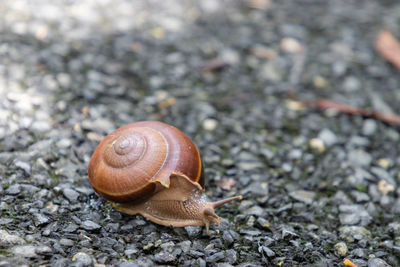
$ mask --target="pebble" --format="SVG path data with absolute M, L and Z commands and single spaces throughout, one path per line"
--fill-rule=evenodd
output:
M 222 237 L 222 238 L 224 242 L 224 244 L 226 244 L 228 246 L 232 244 L 233 244 L 234 240 L 233 236 L 228 232 L 230 231 L 224 231 Z
M 187 226 L 185 227 L 184 227 L 187 233 L 190 238 L 195 237 L 200 235 L 202 231 L 202 227 L 198 226 Z
M 17 235 L 8 233 L 6 230 L 1 230 L 0 228 L 0 247 L 8 247 L 14 245 L 20 245 L 25 244 L 25 240 L 20 237 Z
M 266 182 L 261 182 L 257 181 L 252 183 L 243 190 L 242 194 L 249 192 L 256 196 L 268 196 L 269 194 L 269 184 Z
M 365 226 L 369 224 L 372 220 L 372 218 L 366 210 L 362 205 L 340 205 L 339 208 L 340 213 L 341 211 L 339 218 L 342 225 L 354 225 L 358 224 L 362 226 Z
M 72 261 L 75 262 L 76 262 L 84 266 L 89 266 L 93 264 L 93 261 L 91 256 L 83 252 L 78 252 L 72 257 Z
M 391 222 L 393 223 L 389 223 L 387 227 L 388 231 L 392 233 L 397 236 L 400 235 L 400 222 Z
M 32 245 L 24 245 L 20 246 L 15 246 L 11 249 L 12 253 L 16 254 L 16 255 L 21 257 L 32 258 L 37 257 L 36 251 L 36 247 Z
M 346 244 L 347 243 L 341 242 L 337 243 L 336 243 L 334 247 L 335 247 L 336 251 L 337 254 L 341 257 L 343 257 L 347 255 L 348 253 L 348 248 Z
M 352 166 L 361 167 L 369 167 L 372 161 L 372 157 L 370 154 L 363 150 L 359 149 L 353 149 L 348 152 L 348 160 Z
M 268 247 L 267 246 L 263 246 L 261 247 L 262 251 L 266 254 L 266 256 L 270 258 L 275 257 L 276 253 L 275 255 L 275 252 Z
M 362 129 L 362 131 L 363 135 L 367 136 L 371 136 L 375 134 L 377 129 L 377 124 L 375 120 L 371 119 L 366 119 L 363 124 Z
M 321 139 L 315 138 L 314 138 L 310 140 L 309 143 L 310 148 L 312 148 L 312 149 L 317 151 L 321 153 L 325 151 L 326 149 L 324 143 Z
M 306 204 L 312 204 L 316 195 L 316 193 L 311 191 L 301 190 L 297 190 L 289 193 L 290 196 L 296 200 L 302 202 Z
M 31 173 L 31 166 L 30 164 L 26 162 L 20 161 L 16 160 L 18 161 L 15 161 L 14 165 L 18 168 L 23 170 L 27 175 L 30 175 Z
M 245 214 L 250 215 L 262 216 L 264 213 L 264 209 L 261 207 L 257 205 L 255 206 L 254 206 L 250 208 L 245 211 Z
M 383 259 L 377 258 L 372 258 L 368 260 L 368 267 L 390 267 L 392 266 L 387 263 Z
M 76 191 L 70 188 L 65 188 L 64 190 L 63 188 L 63 193 L 66 198 L 71 202 L 74 203 L 72 202 L 77 202 L 79 195 L 80 194 Z
M 354 198 L 357 203 L 364 202 L 368 202 L 370 199 L 369 195 L 366 193 L 358 191 L 353 190 L 352 192 L 351 190 L 351 194 L 353 198 Z
M 39 121 L 34 121 L 32 124 L 31 129 L 38 132 L 43 132 L 41 133 L 47 132 L 51 130 L 51 124 L 47 121 L 43 121 L 37 120 Z
M 185 253 L 187 253 L 190 249 L 192 242 L 189 240 L 185 240 L 187 241 L 183 241 L 177 244 L 182 250 Z
M 218 121 L 214 119 L 205 119 L 202 124 L 204 129 L 208 131 L 214 131 L 218 125 Z
M 324 144 L 326 147 L 330 147 L 337 143 L 337 137 L 335 133 L 334 134 L 331 130 L 324 128 L 318 135 L 318 139 L 322 140 Z
M 48 223 L 49 222 L 49 218 L 46 216 L 40 213 L 36 213 L 34 216 L 34 222 L 36 226 L 40 226 Z
M 371 232 L 365 228 L 361 226 L 344 226 L 339 228 L 340 236 L 341 239 L 344 239 L 350 242 L 354 242 L 354 240 L 358 240 L 367 239 L 367 240 L 371 238 Z
M 10 186 L 5 190 L 6 194 L 11 195 L 16 195 L 20 194 L 21 190 L 21 186 L 18 184 L 14 184 Z
M 154 260 L 159 263 L 164 264 L 174 262 L 176 259 L 176 257 L 172 254 L 168 252 L 164 251 L 162 251 L 154 255 Z
M 225 253 L 222 251 L 218 252 L 213 254 L 213 255 L 206 257 L 206 262 L 213 263 L 215 263 L 225 258 Z
M 348 92 L 352 92 L 360 90 L 362 85 L 360 80 L 353 76 L 348 76 L 350 77 L 346 77 L 343 83 L 343 88 Z
M 283 38 L 280 43 L 280 47 L 282 50 L 283 51 L 289 53 L 300 53 L 304 51 L 304 49 L 302 45 L 296 39 L 290 38 Z
M 371 167 L 370 171 L 380 180 L 382 180 L 386 181 L 386 182 L 394 187 L 397 187 L 397 184 L 395 180 L 385 169 L 378 167 Z
M 98 224 L 90 220 L 85 220 L 81 225 L 83 229 L 91 231 L 93 230 L 97 230 L 101 228 L 102 227 Z
M 74 246 L 74 241 L 70 239 L 65 238 L 61 238 L 59 241 L 60 245 L 70 247 Z

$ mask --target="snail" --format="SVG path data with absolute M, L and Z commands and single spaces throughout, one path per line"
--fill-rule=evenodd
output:
M 121 212 L 133 215 L 140 214 L 153 222 L 161 225 L 177 227 L 192 226 L 206 226 L 206 231 L 209 235 L 209 225 L 211 221 L 218 225 L 221 218 L 215 214 L 214 209 L 234 200 L 241 200 L 243 196 L 237 196 L 214 202 L 207 201 L 204 188 L 204 175 L 202 162 L 199 151 L 194 143 L 182 132 L 173 126 L 157 121 L 143 121 L 125 125 L 106 136 L 94 151 L 89 164 L 88 172 L 89 180 L 95 191 L 101 196 L 114 203 L 115 208 Z

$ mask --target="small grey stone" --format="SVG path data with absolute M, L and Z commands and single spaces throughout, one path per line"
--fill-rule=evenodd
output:
M 93 261 L 91 256 L 83 252 L 78 252 L 72 257 L 72 261 L 82 264 L 84 266 L 88 266 L 92 265 Z
M 61 238 L 59 241 L 60 245 L 69 247 L 74 246 L 74 241 L 70 239 L 65 238 Z
M 289 153 L 288 157 L 293 160 L 296 160 L 301 158 L 303 153 L 302 154 L 302 150 L 300 149 L 292 149 Z
M 351 194 L 355 199 L 355 201 L 359 203 L 362 202 L 368 202 L 370 199 L 369 195 L 366 193 L 354 190 L 351 193 Z
M 234 249 L 230 249 L 225 251 L 225 256 L 227 260 L 230 264 L 235 264 L 237 260 L 237 253 Z
M 62 230 L 65 232 L 69 232 L 70 233 L 75 232 L 78 228 L 78 226 L 76 224 L 72 223 L 70 224 Z
M 14 245 L 20 245 L 25 244 L 25 240 L 23 239 L 17 235 L 13 235 L 4 230 L 0 230 L 0 247 L 8 247 Z
M 293 167 L 290 163 L 284 162 L 281 166 L 282 170 L 287 173 L 291 172 L 293 168 Z
M 365 228 L 361 226 L 344 226 L 339 228 L 340 236 L 341 239 L 343 239 L 347 240 L 351 242 L 354 242 L 354 240 L 369 239 L 371 238 L 371 232 Z
M 391 222 L 393 223 L 389 223 L 387 227 L 389 231 L 390 232 L 396 235 L 400 235 L 400 223 L 398 222 Z
M 370 184 L 368 187 L 368 194 L 372 199 L 375 202 L 379 201 L 382 195 L 381 194 L 378 189 L 377 185 L 375 184 Z
M 198 258 L 197 261 L 199 267 L 206 267 L 206 261 L 204 259 L 200 258 Z
M 262 216 L 264 213 L 264 209 L 261 207 L 257 205 L 255 206 L 254 206 L 246 210 L 245 213 L 247 215 L 251 215 Z
M 224 252 L 222 251 L 218 252 L 213 254 L 213 255 L 206 257 L 206 262 L 213 263 L 215 263 L 225 258 Z
M 89 230 L 97 230 L 101 228 L 102 227 L 98 224 L 90 220 L 85 220 L 81 225 L 83 229 L 91 231 Z
M 359 149 L 354 149 L 356 150 L 350 150 L 350 152 L 348 154 L 348 160 L 351 165 L 356 167 L 360 166 L 361 167 L 366 167 L 370 165 L 372 160 L 372 156 L 370 154 L 363 150 Z
M 275 255 L 275 252 L 268 247 L 267 246 L 263 246 L 261 247 L 263 251 L 267 256 L 268 257 L 275 257 L 276 253 Z
M 15 161 L 14 165 L 18 168 L 23 170 L 27 175 L 30 175 L 31 171 L 31 165 L 29 163 L 17 160 L 18 161 Z
M 234 266 L 227 262 L 221 262 L 223 263 L 218 263 L 217 262 L 216 267 L 232 267 Z
M 400 215 L 400 198 L 398 198 L 394 204 L 391 210 L 392 213 L 395 214 Z
M 202 231 L 202 227 L 198 226 L 185 226 L 184 228 L 186 231 L 189 237 L 195 237 L 200 235 Z
M 22 246 L 16 246 L 11 249 L 12 253 L 19 256 L 28 258 L 32 258 L 37 257 L 36 251 L 36 247 L 32 245 L 24 245 Z
M 173 241 L 169 241 L 169 242 L 164 243 L 160 245 L 161 249 L 166 251 L 171 252 L 175 246 L 175 243 Z
M 46 216 L 40 213 L 36 213 L 34 216 L 34 222 L 36 226 L 38 226 L 46 224 L 49 222 L 49 218 Z
M 63 138 L 57 142 L 56 145 L 60 148 L 67 148 L 71 146 L 72 142 L 72 140 L 68 138 Z
M 14 219 L 10 218 L 0 218 L 0 225 L 6 225 L 14 221 Z
M 345 242 L 340 242 L 336 243 L 334 247 L 335 247 L 337 255 L 340 255 L 338 256 L 343 257 L 347 255 L 348 253 L 348 248 Z
M 35 131 L 43 132 L 47 132 L 51 130 L 51 124 L 47 121 L 41 120 L 37 120 L 32 123 L 31 129 Z
M 284 227 L 283 227 L 281 232 L 282 234 L 282 239 L 288 238 L 289 239 L 298 237 L 298 235 L 291 229 Z
M 343 88 L 348 92 L 352 92 L 357 91 L 361 88 L 361 84 L 360 80 L 353 76 L 349 76 L 347 77 L 346 77 L 343 83 Z
M 258 161 L 239 161 L 237 164 L 238 168 L 245 171 L 251 171 L 258 168 L 262 168 L 264 166 L 263 163 L 262 163 Z
M 366 226 L 367 225 L 371 222 L 372 218 L 365 209 L 362 205 L 340 205 L 339 207 L 339 211 L 341 212 L 340 216 L 339 216 L 341 224 L 346 225 L 353 225 L 358 224 L 362 226 Z
M 298 201 L 300 201 L 306 204 L 311 204 L 314 200 L 316 193 L 311 191 L 301 190 L 297 190 L 289 193 L 289 195 L 293 198 Z
M 16 195 L 20 193 L 21 191 L 21 186 L 18 184 L 14 184 L 10 186 L 5 190 L 6 194 L 11 195 Z
M 76 202 L 78 200 L 79 194 L 78 192 L 70 188 L 65 188 L 64 190 L 63 188 L 63 193 L 66 198 L 71 202 Z
M 372 258 L 368 260 L 368 267 L 392 267 L 382 259 L 378 258 Z
M 240 228 L 240 233 L 243 234 L 247 235 L 248 236 L 258 236 L 262 234 L 262 232 L 256 229 L 248 229 L 242 228 L 241 230 Z
M 125 250 L 124 253 L 129 259 L 133 258 L 131 257 L 137 254 L 138 253 L 138 249 L 134 248 L 132 248 Z
M 228 246 L 232 244 L 234 242 L 234 238 L 232 236 L 229 232 L 230 231 L 224 231 L 223 234 L 222 238 L 224 242 L 224 244 L 226 244 Z
M 48 246 L 42 245 L 41 246 L 37 246 L 35 249 L 35 251 L 37 254 L 44 255 L 48 255 L 52 253 L 52 249 Z
M 366 257 L 366 253 L 364 249 L 361 248 L 357 248 L 351 251 L 351 255 L 355 255 L 353 256 L 360 258 L 364 258 Z
M 395 179 L 384 169 L 380 167 L 371 167 L 371 172 L 380 180 L 384 180 L 388 183 L 394 186 L 394 187 L 398 187 L 397 186 Z
M 164 264 L 174 262 L 176 258 L 173 254 L 170 253 L 165 251 L 162 251 L 154 255 L 154 259 L 156 262 Z
M 192 242 L 189 240 L 185 240 L 187 241 L 183 241 L 177 244 L 182 250 L 185 253 L 187 253 L 190 249 Z
M 390 209 L 393 205 L 393 198 L 391 196 L 387 195 L 383 195 L 380 200 L 379 202 L 380 206 L 384 207 L 382 208 Z
M 377 124 L 375 120 L 371 119 L 366 119 L 363 124 L 362 131 L 363 135 L 370 136 L 374 135 L 377 129 Z
M 244 194 L 248 192 L 250 192 L 253 194 L 260 196 L 268 196 L 269 192 L 269 186 L 267 182 L 261 182 L 257 181 L 252 183 L 243 190 L 242 194 Z
M 324 129 L 319 133 L 318 138 L 322 140 L 326 147 L 329 147 L 334 145 L 337 141 L 337 136 L 330 130 L 328 129 Z

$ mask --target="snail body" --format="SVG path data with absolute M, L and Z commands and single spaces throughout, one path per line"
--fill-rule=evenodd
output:
M 116 209 L 127 214 L 140 214 L 158 224 L 168 226 L 181 227 L 190 225 L 205 226 L 208 234 L 210 221 L 217 224 L 222 219 L 215 214 L 214 209 L 226 203 L 243 198 L 240 196 L 229 198 L 216 202 L 209 202 L 204 192 L 204 176 L 203 167 L 199 152 L 195 144 L 184 134 L 173 126 L 158 121 L 143 121 L 126 125 L 116 130 L 104 138 L 95 150 L 90 161 L 88 172 L 89 180 L 96 192 L 107 200 L 116 203 Z

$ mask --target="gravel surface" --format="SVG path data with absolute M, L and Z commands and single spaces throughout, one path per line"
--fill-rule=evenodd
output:
M 0 2 L 0 208 L 0 266 L 149 266 L 160 265 L 205 266 L 342 266 L 346 257 L 358 266 L 400 266 L 400 130 L 376 120 L 308 108 L 289 98 L 289 91 L 304 99 L 328 98 L 344 104 L 400 114 L 400 76 L 397 70 L 378 56 L 374 50 L 374 38 L 385 27 L 400 39 L 400 3 L 396 0 L 375 1 L 267 0 L 235 1 L 138 1 L 116 0 L 85 1 L 14 0 Z M 219 226 L 212 225 L 209 237 L 201 227 L 172 228 L 156 225 L 139 216 L 126 215 L 115 211 L 110 204 L 95 194 L 87 179 L 87 167 L 92 152 L 104 135 L 125 124 L 141 120 L 159 120 L 175 125 L 193 139 L 201 151 L 205 165 L 207 195 L 214 200 L 242 193 L 245 199 L 222 207 L 216 212 L 225 219 Z

